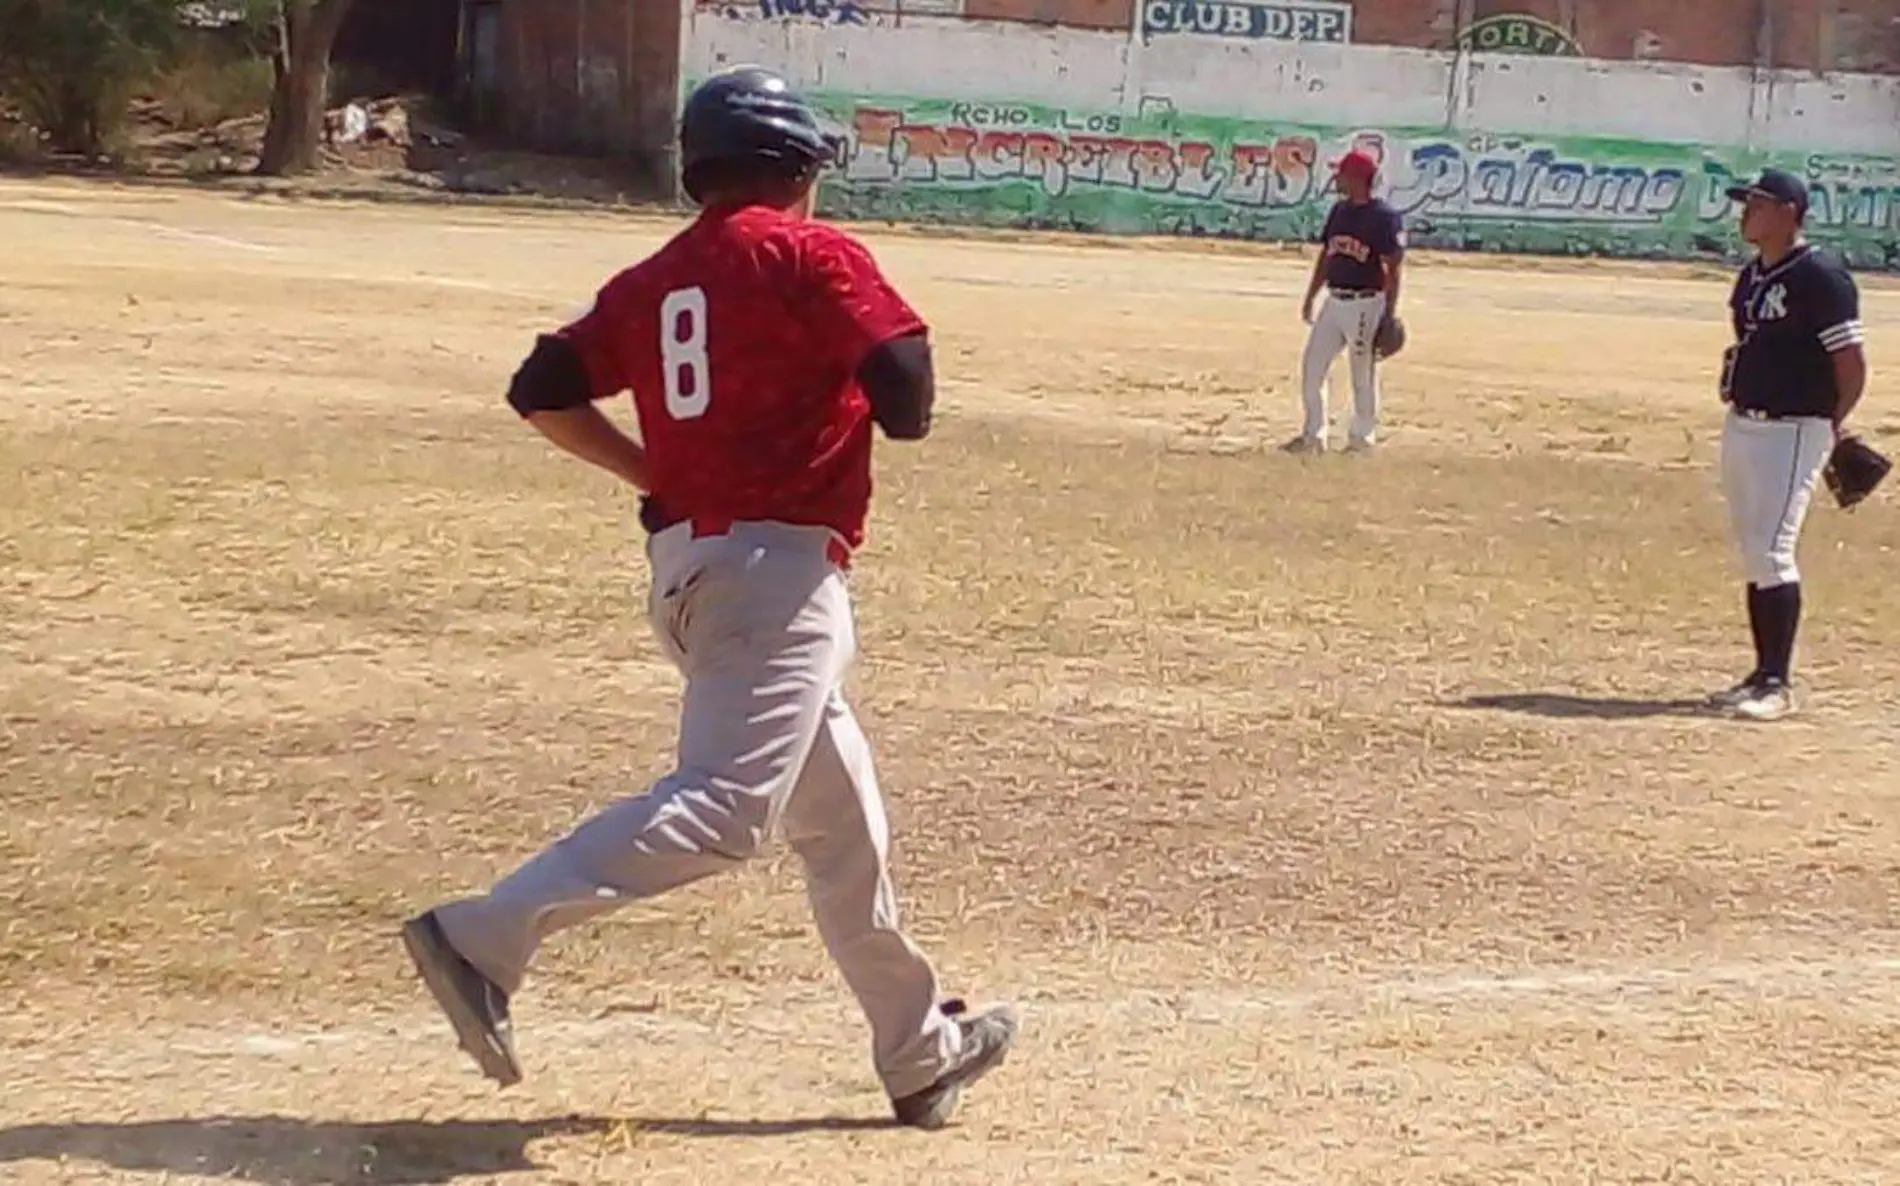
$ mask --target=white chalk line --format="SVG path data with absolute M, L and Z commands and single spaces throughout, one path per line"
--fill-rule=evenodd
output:
M 275 246 L 235 238 L 210 232 L 199 231 L 173 226 L 158 222 L 120 217 L 114 217 L 110 221 L 186 241 L 203 243 L 262 254 L 280 254 L 283 249 Z
M 557 303 L 559 299 L 550 294 L 534 293 L 481 281 L 439 276 L 415 275 L 400 277 L 385 277 L 389 283 L 416 283 L 456 290 L 478 292 L 547 304 Z
M 0 199 L 0 209 L 81 218 L 89 218 L 175 239 L 267 255 L 282 255 L 287 248 L 223 234 L 177 226 L 158 220 L 117 215 L 102 215 L 66 203 L 37 199 Z M 374 278 L 375 282 L 419 284 L 450 289 L 484 293 L 540 303 L 558 303 L 559 298 L 549 294 L 534 293 L 478 280 L 428 275 L 393 276 L 385 274 Z M 451 224 L 438 229 L 452 231 L 470 229 Z M 508 231 L 505 225 L 481 230 Z M 357 279 L 339 275 L 338 279 Z
M 110 223 L 174 238 L 263 254 L 280 254 L 283 248 L 215 233 L 174 226 L 160 221 L 116 215 L 103 215 L 64 203 L 34 199 L 0 200 L 0 209 L 90 219 L 94 221 Z
M 50 214 L 64 216 L 82 216 L 84 212 L 78 208 L 64 203 L 35 199 L 13 199 L 0 202 L 0 209 L 29 213 Z
M 1055 989 L 1032 990 L 1016 997 L 1028 1025 L 1051 1024 L 1083 1029 L 1270 1022 L 1274 1016 L 1361 1017 L 1404 1006 L 1489 1005 L 1511 998 L 1592 1006 L 1611 1014 L 1667 1014 L 1666 994 L 1718 990 L 1745 996 L 1791 990 L 1832 991 L 1846 1000 L 1855 991 L 1882 987 L 1881 999 L 1900 1004 L 1887 980 L 1900 978 L 1900 957 L 1735 962 L 1697 966 L 1535 972 L 1503 976 L 1470 975 L 1354 981 L 1288 992 L 1136 988 L 1114 997 L 1086 996 Z M 447 1024 L 434 1014 L 411 1014 L 371 1028 L 237 1032 L 197 1027 L 173 1031 L 158 1038 L 170 1052 L 200 1057 L 265 1059 L 321 1049 L 362 1049 L 406 1041 L 438 1041 Z M 613 1038 L 640 1034 L 713 1035 L 713 1025 L 656 1010 L 587 1017 L 538 1016 L 524 1023 L 544 1050 L 550 1045 L 594 1046 Z M 755 1006 L 725 1014 L 720 1027 L 745 1032 L 782 1029 L 788 1037 L 809 1026 L 816 1012 L 845 1016 L 850 1003 L 819 991 L 804 999 L 786 999 L 763 990 Z
M 193 230 L 156 221 L 119 216 L 99 216 L 99 220 L 189 242 L 196 242 L 267 255 L 283 254 L 285 248 L 206 231 Z M 484 282 L 450 277 L 422 275 L 399 276 L 384 275 L 373 278 L 373 282 L 418 284 L 455 290 L 471 291 L 546 304 L 558 302 L 556 297 Z M 29 199 L 0 201 L 0 209 L 75 217 L 89 217 L 88 212 L 66 204 Z M 358 279 L 340 275 L 339 279 Z

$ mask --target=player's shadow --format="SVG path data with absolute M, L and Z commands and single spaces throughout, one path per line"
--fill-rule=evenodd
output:
M 1453 702 L 1456 708 L 1509 712 L 1550 718 L 1615 720 L 1663 717 L 1707 717 L 1715 714 L 1705 699 L 1678 699 L 1590 697 L 1548 691 L 1470 696 Z
M 529 1143 L 553 1137 L 596 1138 L 610 1155 L 623 1139 L 637 1141 L 642 1133 L 717 1138 L 768 1137 L 818 1131 L 859 1131 L 892 1127 L 894 1120 L 838 1117 L 768 1121 L 573 1116 L 535 1120 L 400 1121 L 357 1124 L 276 1116 L 184 1118 L 137 1122 L 66 1122 L 0 1128 L 0 1181 L 24 1180 L 4 1167 L 21 1162 L 89 1162 L 130 1173 L 226 1180 L 266 1186 L 420 1186 L 493 1180 L 496 1176 L 541 1168 L 528 1157 Z

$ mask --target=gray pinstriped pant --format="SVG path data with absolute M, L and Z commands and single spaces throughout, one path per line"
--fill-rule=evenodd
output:
M 847 579 L 826 553 L 834 538 L 824 529 L 772 523 L 741 523 L 723 535 L 695 538 L 690 524 L 672 526 L 650 538 L 652 625 L 686 682 L 676 768 L 641 795 L 614 803 L 497 884 L 488 894 L 445 904 L 437 915 L 454 947 L 507 992 L 517 992 L 540 941 L 582 921 L 728 869 L 756 853 L 780 830 L 803 861 L 816 926 L 872 1027 L 875 1066 L 889 1094 L 897 1098 L 928 1087 L 956 1057 L 962 1035 L 939 1010 L 939 984 L 931 964 L 902 931 L 888 868 L 888 825 L 867 742 L 842 694 L 840 685 L 857 647 Z

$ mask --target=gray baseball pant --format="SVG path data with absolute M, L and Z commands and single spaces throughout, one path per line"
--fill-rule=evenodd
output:
M 930 1086 L 960 1051 L 961 1030 L 941 1012 L 938 978 L 930 962 L 902 931 L 887 862 L 890 833 L 867 742 L 842 694 L 841 683 L 857 647 L 846 573 L 835 563 L 835 537 L 826 529 L 754 521 L 735 525 L 722 534 L 696 536 L 692 524 L 673 525 L 649 539 L 651 625 L 685 680 L 677 768 L 640 796 L 617 801 L 481 895 L 444 904 L 437 915 L 448 939 L 463 956 L 510 995 L 519 990 L 538 945 L 552 934 L 625 905 L 730 869 L 756 854 L 780 828 L 805 867 L 809 900 L 820 935 L 871 1025 L 875 1067 L 889 1095 L 899 1098 Z

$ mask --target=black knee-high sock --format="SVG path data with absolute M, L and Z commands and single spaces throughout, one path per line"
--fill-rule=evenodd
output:
M 1750 582 L 1746 589 L 1746 600 L 1749 623 L 1755 654 L 1755 665 L 1750 677 L 1759 677 L 1765 667 L 1767 655 L 1763 630 L 1763 624 L 1765 616 L 1761 589 L 1757 584 Z
M 1801 612 L 1801 595 L 1799 582 L 1790 582 L 1761 590 L 1757 595 L 1762 607 L 1762 674 L 1767 678 L 1787 682 L 1790 677 L 1793 651 Z

